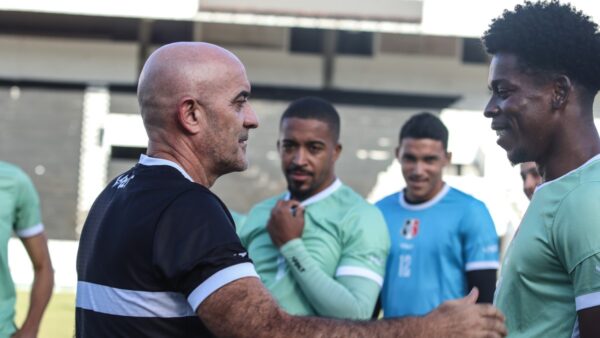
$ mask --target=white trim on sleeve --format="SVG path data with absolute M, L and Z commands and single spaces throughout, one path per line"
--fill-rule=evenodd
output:
M 196 310 L 203 301 L 214 292 L 225 285 L 238 279 L 246 277 L 259 277 L 255 270 L 254 265 L 248 262 L 245 262 L 225 268 L 215 273 L 193 290 L 187 299 L 190 306 L 195 310 Z
M 586 295 L 577 296 L 575 299 L 576 307 L 576 311 L 578 311 L 584 309 L 593 307 L 600 306 L 600 292 L 593 292 L 595 293 L 584 294 Z
M 347 266 L 340 266 L 336 271 L 335 276 L 354 276 L 363 277 L 371 280 L 377 283 L 381 288 L 383 285 L 383 277 L 369 269 L 363 267 Z
M 478 261 L 476 262 L 471 262 L 467 263 L 465 267 L 465 271 L 483 270 L 492 269 L 498 269 L 499 267 L 499 262 L 497 261 Z
M 39 223 L 35 225 L 34 226 L 19 230 L 15 231 L 17 236 L 20 238 L 28 238 L 41 234 L 44 230 L 44 225 L 41 223 Z
M 155 292 L 121 289 L 83 281 L 78 281 L 77 286 L 76 307 L 101 313 L 120 316 L 152 318 L 175 318 L 195 316 L 194 312 L 186 301 L 184 294 L 175 292 Z

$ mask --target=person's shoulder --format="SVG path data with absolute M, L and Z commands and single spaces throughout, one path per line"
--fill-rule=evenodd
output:
M 485 206 L 484 202 L 478 199 L 472 195 L 456 188 L 452 187 L 451 186 L 446 197 L 447 198 L 457 203 L 463 203 L 469 205 Z
M 346 185 L 342 185 L 333 195 L 336 205 L 338 210 L 343 211 L 343 219 L 358 218 L 383 219 L 381 212 L 378 207 L 370 203 L 364 198 L 350 187 Z
M 21 179 L 28 179 L 29 177 L 23 169 L 16 165 L 8 162 L 0 161 L 0 175 L 6 177 L 10 177 L 18 180 Z
M 375 206 L 382 207 L 392 205 L 396 205 L 400 204 L 398 203 L 400 196 L 400 191 L 396 192 L 386 196 L 375 202 Z
M 586 207 L 593 206 L 597 211 L 600 215 L 600 203 L 597 202 L 597 198 L 600 192 L 600 178 L 597 180 L 591 180 L 584 182 L 572 188 L 565 196 L 562 201 L 561 206 L 563 209 L 566 207 L 571 210 L 579 210 Z
M 275 205 L 278 201 L 284 198 L 285 194 L 286 193 L 283 193 L 276 195 L 260 201 L 252 206 L 247 216 L 249 217 L 252 213 L 261 212 L 267 209 L 270 213 L 270 211 Z

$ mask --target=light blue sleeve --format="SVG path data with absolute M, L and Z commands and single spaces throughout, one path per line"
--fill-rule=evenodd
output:
M 461 234 L 463 243 L 463 252 L 466 271 L 495 269 L 499 268 L 498 238 L 493 221 L 487 208 L 481 201 L 474 199 L 469 204 L 465 205 L 466 210 L 462 220 L 461 228 L 462 230 Z

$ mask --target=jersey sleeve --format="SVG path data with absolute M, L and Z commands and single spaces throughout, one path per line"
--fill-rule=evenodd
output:
M 473 200 L 471 204 L 467 206 L 465 213 L 461 221 L 463 248 L 463 252 L 465 264 L 465 271 L 496 269 L 499 267 L 498 238 L 493 221 L 485 205 L 481 202 L 477 200 Z
M 574 288 L 577 310 L 600 305 L 600 247 L 600 199 L 598 193 L 600 186 L 600 182 L 592 182 L 581 186 L 572 191 L 563 201 L 559 207 L 552 229 L 552 237 L 558 258 L 571 276 Z
M 362 277 L 373 280 L 381 287 L 383 284 L 383 280 L 387 258 L 390 246 L 390 239 L 385 221 L 379 210 L 374 206 L 366 204 L 360 208 L 353 209 L 344 217 L 343 221 L 342 249 L 341 258 L 336 271 L 336 277 L 347 276 L 353 276 Z
M 226 210 L 217 198 L 206 192 L 194 190 L 184 194 L 175 200 L 167 209 L 162 216 L 157 228 L 154 241 L 154 263 L 162 273 L 167 282 L 173 290 L 184 293 L 194 311 L 210 295 L 223 286 L 238 279 L 246 277 L 258 277 L 245 249 L 236 234 L 232 219 L 228 217 Z
M 39 197 L 31 180 L 24 172 L 20 172 L 16 179 L 17 181 L 15 215 L 15 219 L 13 227 L 18 237 L 23 238 L 32 237 L 41 233 L 44 229 L 44 228 L 41 222 Z

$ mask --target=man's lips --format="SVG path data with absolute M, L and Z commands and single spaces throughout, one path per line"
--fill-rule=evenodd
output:
M 308 172 L 304 171 L 288 171 L 288 176 L 293 180 L 304 180 L 312 176 L 312 174 Z
M 505 124 L 497 123 L 492 123 L 491 128 L 492 129 L 495 131 L 498 138 L 502 138 L 507 136 L 507 135 L 510 131 L 511 130 L 509 126 Z

